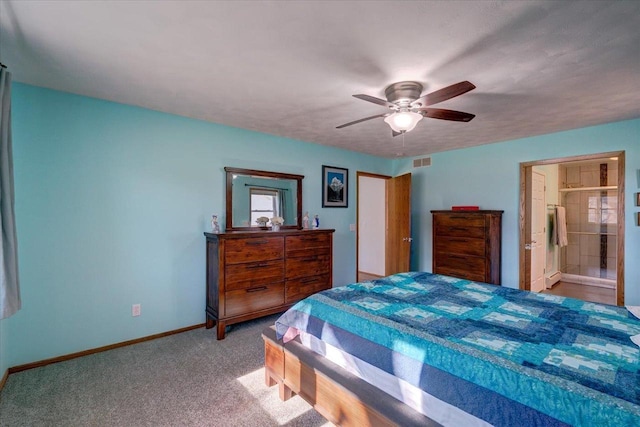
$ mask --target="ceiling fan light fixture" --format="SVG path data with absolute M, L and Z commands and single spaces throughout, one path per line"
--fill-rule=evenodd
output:
M 476 86 L 466 80 L 421 96 L 423 87 L 420 83 L 412 81 L 405 81 L 392 84 L 385 89 L 386 100 L 363 94 L 354 94 L 353 97 L 388 108 L 392 111 L 349 122 L 335 128 L 339 129 L 366 121 L 384 117 L 384 121 L 392 128 L 394 136 L 413 130 L 419 121 L 424 117 L 449 121 L 468 122 L 474 118 L 474 114 L 445 109 L 433 108 L 424 108 L 456 97 L 476 88 Z
M 424 118 L 421 114 L 409 111 L 399 111 L 401 112 L 396 112 L 386 117 L 384 120 L 395 132 L 408 132 L 414 129 L 418 122 Z

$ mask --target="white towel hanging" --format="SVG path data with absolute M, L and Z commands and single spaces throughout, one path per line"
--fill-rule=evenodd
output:
M 554 240 L 557 245 L 561 247 L 568 245 L 567 226 L 566 221 L 566 211 L 564 207 L 560 206 L 556 206 L 555 211 L 555 217 Z

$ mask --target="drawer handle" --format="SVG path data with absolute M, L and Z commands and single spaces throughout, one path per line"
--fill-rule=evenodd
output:
M 469 228 L 467 227 L 451 227 L 451 230 L 461 232 L 469 232 Z
M 449 254 L 448 257 L 449 258 L 457 260 L 465 261 L 469 259 L 469 257 L 467 256 L 461 256 Z
M 262 240 L 249 240 L 247 241 L 247 245 L 260 245 L 268 243 L 268 240 L 264 239 L 260 239 Z
M 318 260 L 318 256 L 313 256 L 311 257 L 301 258 L 298 260 L 304 262 L 311 261 L 316 261 Z
M 303 283 L 311 283 L 318 282 L 320 279 L 317 277 L 307 277 L 309 278 L 304 278 L 300 280 L 302 284 Z
M 268 266 L 268 264 L 266 263 L 257 263 L 259 264 L 255 264 L 249 265 L 245 268 L 249 269 L 253 269 L 260 268 Z
M 267 290 L 267 286 L 261 286 L 259 287 L 247 289 L 246 290 L 247 293 L 253 292 L 257 292 Z

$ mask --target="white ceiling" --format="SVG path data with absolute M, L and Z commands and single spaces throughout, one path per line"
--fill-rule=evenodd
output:
M 640 1 L 405 1 L 153 1 L 0 1 L 0 60 L 9 67 L 15 81 L 95 97 L 261 132 L 388 157 L 419 155 L 640 117 Z M 384 98 L 384 87 L 402 80 L 419 81 L 428 92 L 468 79 L 478 89 L 434 106 L 477 114 L 469 124 L 425 118 L 413 132 L 394 138 L 381 118 L 340 129 L 335 126 L 386 111 L 383 107 L 351 97 L 355 93 Z

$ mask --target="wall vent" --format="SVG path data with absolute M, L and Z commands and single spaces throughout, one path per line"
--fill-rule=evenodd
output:
M 431 158 L 429 157 L 425 157 L 427 158 L 415 159 L 414 159 L 413 163 L 413 167 L 415 168 L 419 167 L 430 166 L 431 164 Z

